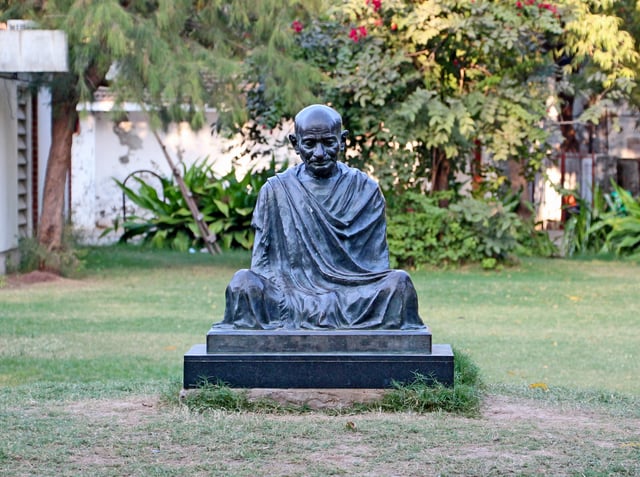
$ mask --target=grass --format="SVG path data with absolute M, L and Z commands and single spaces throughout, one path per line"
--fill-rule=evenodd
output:
M 5 288 L 0 291 L 0 385 L 13 385 L 44 380 L 78 382 L 91 382 L 106 377 L 117 379 L 181 379 L 182 354 L 194 344 L 202 341 L 211 324 L 223 316 L 225 287 L 236 269 L 248 266 L 249 255 L 240 253 L 215 257 L 133 249 L 125 247 L 94 249 L 87 254 L 86 278 L 22 288 Z M 486 272 L 480 269 L 417 272 L 412 275 L 420 298 L 421 314 L 432 330 L 435 343 L 449 343 L 470 356 L 481 369 L 484 382 L 523 385 L 542 382 L 547 385 L 640 394 L 636 331 L 640 325 L 639 266 L 631 262 L 600 261 L 526 260 L 518 267 L 500 272 Z
M 414 277 L 421 301 L 423 316 L 431 327 L 436 341 L 450 342 L 472 356 L 483 372 L 483 378 L 490 383 L 530 384 L 540 382 L 555 386 L 609 390 L 640 394 L 640 365 L 638 360 L 636 331 L 640 324 L 640 297 L 636 291 L 640 280 L 640 267 L 633 262 L 548 260 L 525 260 L 521 266 L 498 273 L 471 270 L 418 273 Z
M 440 412 L 422 414 L 411 411 L 423 388 L 403 388 L 386 404 L 335 415 L 319 412 L 273 412 L 267 409 L 195 410 L 183 405 L 167 404 L 160 397 L 178 393 L 183 355 L 193 343 L 202 342 L 212 322 L 222 318 L 225 286 L 236 269 L 248 266 L 249 256 L 243 253 L 220 256 L 139 250 L 128 247 L 87 249 L 84 278 L 16 287 L 10 277 L 0 284 L 0 476 L 55 475 L 240 475 L 640 475 L 640 390 L 637 337 L 640 320 L 640 266 L 632 262 L 525 259 L 518 267 L 490 273 L 478 268 L 413 272 L 422 312 L 438 343 L 449 343 L 477 364 L 486 387 L 480 417 Z

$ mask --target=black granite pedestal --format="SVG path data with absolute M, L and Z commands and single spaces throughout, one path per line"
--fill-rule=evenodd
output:
M 361 331 L 357 330 L 311 331 L 220 330 L 213 327 L 207 336 L 206 344 L 194 345 L 184 357 L 184 388 L 194 388 L 205 382 L 213 383 L 220 382 L 238 388 L 390 388 L 394 382 L 409 382 L 414 380 L 417 374 L 424 376 L 427 380 L 452 386 L 454 357 L 450 345 L 432 344 L 429 329 L 412 331 L 390 330 Z

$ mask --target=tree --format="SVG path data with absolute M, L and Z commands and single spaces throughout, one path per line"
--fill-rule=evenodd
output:
M 302 57 L 323 70 L 331 80 L 320 94 L 345 114 L 345 121 L 354 134 L 353 141 L 364 163 L 371 166 L 386 189 L 420 188 L 436 191 L 456 186 L 452 174 L 467 167 L 468 161 L 480 147 L 497 163 L 514 160 L 525 174 L 539 167 L 548 147 L 545 143 L 551 125 L 548 119 L 548 104 L 561 93 L 586 94 L 589 98 L 589 108 L 582 119 L 596 120 L 604 106 L 627 96 L 634 76 L 626 64 L 637 56 L 628 34 L 619 28 L 619 21 L 602 10 L 606 2 L 570 0 L 547 3 L 536 0 L 506 1 L 469 0 L 410 1 L 400 0 L 349 0 L 318 22 L 301 31 L 298 37 Z M 506 179 L 501 171 L 474 170 L 474 174 L 495 176 L 494 186 L 500 186 Z
M 305 19 L 308 13 L 319 7 L 321 1 L 265 0 L 250 2 L 242 0 L 26 0 L 0 0 L 0 19 L 21 18 L 34 20 L 42 28 L 61 29 L 68 34 L 70 72 L 43 79 L 51 87 L 53 116 L 52 141 L 46 174 L 42 212 L 38 229 L 38 241 L 51 252 L 62 247 L 64 190 L 70 164 L 72 139 L 78 118 L 77 105 L 82 101 L 91 101 L 98 87 L 108 85 L 119 101 L 134 101 L 147 106 L 154 128 L 167 121 L 189 121 L 193 128 L 205 127 L 205 106 L 216 107 L 220 116 L 219 127 L 242 125 L 248 117 L 247 92 L 255 89 L 255 78 L 269 78 L 261 83 L 261 95 L 269 102 L 274 95 L 273 90 L 276 85 L 280 96 L 284 95 L 281 110 L 294 110 L 314 99 L 306 87 L 319 79 L 313 69 L 287 54 L 293 44 L 290 33 L 293 19 Z
M 579 0 L 564 0 L 566 14 L 562 35 L 555 39 L 553 50 L 559 70 L 555 84 L 562 124 L 561 129 L 564 139 L 562 148 L 567 151 L 578 151 L 580 146 L 575 127 L 576 123 L 586 123 L 592 126 L 598 123 L 608 111 L 613 110 L 623 101 L 633 104 L 637 79 L 640 66 L 637 48 L 634 38 L 638 37 L 638 26 L 633 23 L 634 9 L 628 0 L 594 0 L 587 2 Z M 574 118 L 574 103 L 577 97 L 585 108 L 578 118 Z
M 545 113 L 545 101 L 548 90 L 545 82 L 553 66 L 552 58 L 543 54 L 549 37 L 561 34 L 560 20 L 552 9 L 519 9 L 515 2 L 461 2 L 453 0 L 412 2 L 402 1 L 351 1 L 333 15 L 333 28 L 346 30 L 335 65 L 325 58 L 318 58 L 312 48 L 305 48 L 311 60 L 325 65 L 334 81 L 325 94 L 346 113 L 348 126 L 354 131 L 356 147 L 363 152 L 365 162 L 373 165 L 385 188 L 421 187 L 434 191 L 450 188 L 453 172 L 464 169 L 468 155 L 481 144 L 497 161 L 529 154 L 533 145 L 544 140 L 544 131 L 538 126 Z M 321 29 L 317 32 L 309 30 L 308 35 L 331 36 L 331 29 Z

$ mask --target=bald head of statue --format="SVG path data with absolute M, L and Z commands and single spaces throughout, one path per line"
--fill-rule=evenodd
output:
M 314 178 L 323 179 L 329 178 L 337 172 L 337 162 L 340 152 L 345 150 L 348 131 L 342 129 L 342 119 L 339 113 L 328 106 L 318 104 L 309 106 L 301 110 L 295 117 L 295 134 L 289 135 L 289 140 L 305 165 L 306 172 Z

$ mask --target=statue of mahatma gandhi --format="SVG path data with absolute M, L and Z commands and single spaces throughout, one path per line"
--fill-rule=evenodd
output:
M 418 313 L 418 302 L 415 289 L 408 274 L 403 271 L 390 269 L 386 236 L 385 203 L 378 185 L 365 174 L 338 161 L 338 157 L 345 149 L 348 131 L 342 129 L 342 120 L 338 111 L 323 105 L 310 105 L 295 116 L 295 134 L 288 136 L 302 163 L 269 179 L 260 191 L 252 222 L 256 233 L 250 269 L 238 270 L 226 290 L 226 307 L 223 322 L 214 325 L 214 329 L 315 330 L 355 329 L 360 330 L 420 330 L 426 328 Z

